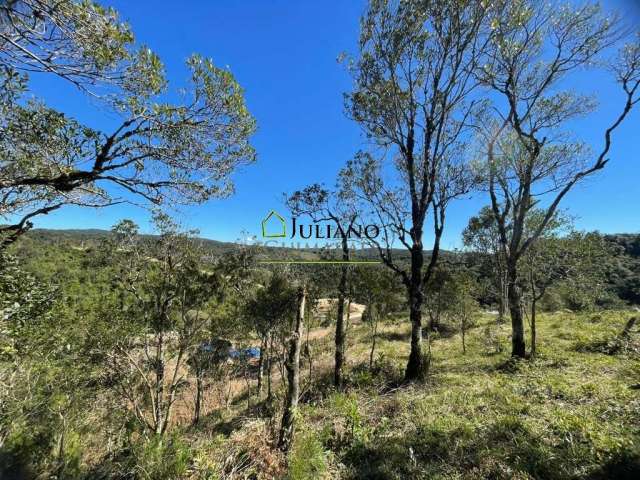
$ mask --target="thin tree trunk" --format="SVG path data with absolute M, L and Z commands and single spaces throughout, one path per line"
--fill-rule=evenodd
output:
M 267 341 L 267 337 L 266 336 L 261 339 L 259 360 L 258 365 L 257 395 L 259 400 L 262 394 L 263 386 L 263 381 L 265 365 L 265 349 Z
M 533 292 L 533 296 L 531 306 L 531 334 L 530 332 L 531 340 L 530 338 L 531 344 L 531 357 L 534 357 L 536 354 L 536 303 L 537 301 L 535 297 L 535 292 Z
M 227 411 L 229 411 L 230 410 L 231 402 L 233 398 L 232 385 L 232 381 L 230 377 L 230 375 L 234 374 L 236 372 L 232 372 L 227 376 L 226 381 L 225 400 L 225 406 Z
M 267 401 L 271 401 L 273 397 L 272 386 L 272 367 L 273 345 L 273 337 L 270 335 L 268 347 L 267 368 Z
M 283 340 L 282 345 L 283 343 L 283 346 L 278 353 L 279 353 L 278 358 L 278 362 L 280 371 L 280 375 L 283 380 L 286 376 L 286 360 L 287 350 L 285 345 L 285 340 Z
M 506 305 L 508 301 L 507 294 L 507 282 L 504 274 L 501 269 L 499 272 L 499 291 L 498 320 L 498 324 L 503 324 L 506 310 Z
M 282 420 L 279 435 L 278 447 L 283 451 L 288 451 L 293 441 L 295 414 L 297 408 L 299 393 L 299 374 L 300 352 L 305 307 L 306 293 L 303 287 L 300 287 L 298 291 L 297 312 L 294 327 L 289 340 L 289 347 L 286 365 L 287 375 L 287 393 L 286 391 Z
M 508 266 L 508 297 L 512 328 L 512 357 L 524 358 L 526 355 L 526 349 L 524 337 L 524 322 L 522 308 L 521 294 L 517 282 L 517 270 L 514 262 Z
M 335 349 L 334 372 L 334 384 L 337 388 L 341 388 L 343 382 L 342 371 L 345 359 L 345 302 L 347 287 L 347 276 L 348 272 L 346 264 L 341 266 L 341 273 L 338 290 L 338 302 L 335 337 Z M 343 256 L 342 254 L 343 261 L 349 261 L 349 256 L 347 239 L 343 237 Z
M 530 270 L 530 278 L 531 300 L 530 313 L 531 311 L 530 328 L 530 344 L 531 342 L 530 353 L 532 358 L 536 355 L 536 320 L 537 300 L 541 297 L 537 291 L 536 287 L 534 271 L 534 266 L 532 263 Z
M 305 341 L 304 354 L 307 358 L 308 362 L 309 377 L 310 381 L 313 377 L 312 372 L 313 374 L 313 358 L 311 345 L 310 340 L 310 331 L 312 327 L 311 323 L 313 319 L 309 318 L 307 325 L 306 332 L 306 337 Z
M 376 346 L 377 336 L 378 325 L 378 321 L 373 319 L 373 314 L 371 314 L 372 316 L 371 321 L 374 322 L 373 329 L 372 344 L 369 359 L 369 370 L 371 370 L 373 365 L 374 354 Z
M 164 416 L 163 406 L 164 400 L 164 375 L 165 371 L 163 346 L 164 348 L 164 336 L 161 332 L 158 337 L 158 340 L 156 348 L 155 382 L 156 408 L 154 413 L 155 433 L 158 434 L 162 434 L 165 428 L 163 420 Z
M 461 328 L 462 346 L 463 354 L 466 354 L 466 337 L 465 339 L 466 333 L 466 322 L 464 318 L 461 323 Z
M 442 309 L 442 296 L 441 291 L 438 291 L 437 296 L 437 302 L 436 307 L 435 314 L 431 322 L 430 331 L 437 332 L 440 328 L 441 317 Z
M 196 373 L 196 393 L 194 413 L 193 420 L 193 425 L 197 425 L 199 422 L 201 413 L 201 409 L 203 386 L 202 373 L 199 368 Z

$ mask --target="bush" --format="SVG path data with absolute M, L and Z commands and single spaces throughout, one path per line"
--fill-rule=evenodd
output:
M 321 442 L 316 434 L 313 431 L 307 430 L 299 433 L 295 438 L 293 448 L 289 453 L 288 464 L 289 469 L 287 477 L 291 480 L 313 480 L 325 477 L 328 471 L 326 453 Z
M 176 480 L 184 477 L 188 469 L 191 452 L 187 445 L 177 436 L 163 436 L 157 435 L 133 444 L 131 448 L 131 454 L 128 460 L 130 471 L 135 472 L 135 478 L 143 480 Z

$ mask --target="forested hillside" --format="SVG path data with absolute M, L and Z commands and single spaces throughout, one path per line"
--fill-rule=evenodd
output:
M 160 331 L 148 330 L 126 285 L 131 256 L 113 245 L 117 232 L 35 232 L 11 249 L 23 268 L 5 264 L 5 276 L 10 274 L 31 297 L 11 313 L 14 318 L 38 318 L 12 327 L 8 337 L 17 341 L 1 345 L 3 366 L 21 359 L 10 380 L 14 396 L 3 398 L 2 478 L 28 478 L 46 470 L 62 472 L 62 478 L 128 478 L 123 472 L 147 479 L 174 478 L 475 478 L 632 479 L 640 470 L 637 356 L 640 352 L 640 339 L 623 304 L 615 313 L 589 303 L 578 313 L 565 309 L 539 315 L 537 357 L 525 363 L 510 358 L 508 348 L 509 326 L 497 320 L 495 305 L 480 306 L 478 297 L 458 288 L 465 274 L 477 285 L 490 280 L 472 273 L 481 269 L 462 254 L 453 271 L 443 271 L 438 291 L 444 302 L 429 301 L 426 311 L 432 323 L 427 329 L 431 372 L 425 385 L 406 385 L 402 379 L 410 332 L 400 286 L 377 265 L 352 269 L 352 300 L 366 307 L 364 313 L 350 313 L 343 389 L 332 387 L 333 322 L 337 307 L 323 308 L 313 299 L 333 295 L 337 279 L 327 268 L 307 266 L 310 305 L 306 313 L 300 365 L 300 399 L 294 443 L 286 456 L 269 442 L 285 394 L 287 325 L 276 318 L 290 308 L 286 279 L 275 270 L 273 279 L 256 270 L 265 289 L 245 305 L 243 285 L 234 280 L 225 287 L 208 276 L 198 277 L 198 270 L 229 272 L 228 266 L 251 262 L 250 253 L 235 245 L 211 258 L 200 256 L 183 284 L 177 277 L 169 287 L 182 289 L 210 282 L 227 292 L 219 299 L 202 306 L 202 331 L 194 337 L 191 329 L 201 321 L 191 315 L 165 329 L 167 386 L 176 392 L 165 434 L 144 438 L 137 433 L 145 421 L 153 421 L 153 395 L 146 396 L 144 381 L 128 368 L 147 365 L 128 356 L 141 351 L 145 335 L 152 353 Z M 152 257 L 145 255 L 134 270 L 153 283 L 153 270 L 165 264 L 160 255 L 147 271 Z M 139 240 L 150 249 L 163 244 L 162 236 L 144 236 Z M 177 368 L 180 342 L 187 342 L 187 361 Z M 635 257 L 617 254 L 611 257 L 612 263 L 628 264 Z M 267 355 L 264 370 L 250 348 Z M 179 383 L 170 383 L 173 370 L 179 372 Z M 148 293 L 164 291 L 161 282 Z M 139 413 L 128 409 L 137 400 Z
M 24 242 L 19 245 L 16 252 L 30 267 L 35 274 L 40 275 L 51 269 L 42 267 L 49 262 L 55 266 L 62 257 L 69 258 L 73 257 L 80 264 L 83 259 L 100 255 L 100 248 L 112 233 L 104 230 L 56 230 L 34 229 L 27 234 Z M 618 299 L 625 304 L 640 305 L 640 234 L 608 234 L 602 236 L 608 247 L 606 260 L 602 266 L 604 287 L 602 301 L 614 301 Z M 301 249 L 281 247 L 254 247 L 254 255 L 260 260 L 296 259 L 303 260 L 329 260 L 337 257 L 336 245 L 332 245 L 327 249 Z M 483 283 L 490 281 L 490 274 L 483 268 L 481 255 L 476 252 L 445 252 L 441 254 L 451 263 L 461 265 L 473 272 L 478 282 Z M 197 239 L 203 249 L 203 255 L 211 260 L 241 248 L 238 244 L 205 239 Z M 370 248 L 355 249 L 354 254 L 356 258 L 369 260 L 377 258 L 374 249 Z M 488 295 L 480 300 L 488 308 L 495 304 L 495 297 Z M 400 258 L 406 258 L 406 252 L 398 249 L 396 255 Z M 569 308 L 571 305 L 562 305 L 557 308 Z

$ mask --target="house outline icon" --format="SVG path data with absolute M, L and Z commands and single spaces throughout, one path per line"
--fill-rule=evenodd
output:
M 271 210 L 267 216 L 263 219 L 261 223 L 262 229 L 262 236 L 266 238 L 281 238 L 286 236 L 286 224 L 285 219 L 274 210 Z M 268 233 L 268 222 L 274 217 L 279 223 L 281 228 L 277 233 Z

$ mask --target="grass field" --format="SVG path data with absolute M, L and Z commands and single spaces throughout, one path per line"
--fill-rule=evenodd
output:
M 350 384 L 345 392 L 335 392 L 330 386 L 331 336 L 315 340 L 314 378 L 324 379 L 312 384 L 304 382 L 299 426 L 294 448 L 288 458 L 290 478 L 435 479 L 624 479 L 639 478 L 638 444 L 640 429 L 640 372 L 634 335 L 625 339 L 619 336 L 632 312 L 576 314 L 568 312 L 540 316 L 538 356 L 534 359 L 516 362 L 508 358 L 508 325 L 495 326 L 495 318 L 486 314 L 467 335 L 467 354 L 463 355 L 459 334 L 431 340 L 432 357 L 430 378 L 425 385 L 403 386 L 400 381 L 408 349 L 408 322 L 387 323 L 381 328 L 374 369 L 368 370 L 370 335 L 366 324 L 353 325 L 349 333 Z M 211 415 L 199 429 L 189 434 L 200 449 L 196 457 L 205 459 L 211 471 L 229 478 L 273 478 L 283 473 L 282 458 L 270 448 L 269 438 L 273 427 L 260 417 L 261 404 L 248 408 L 242 400 L 228 413 Z

